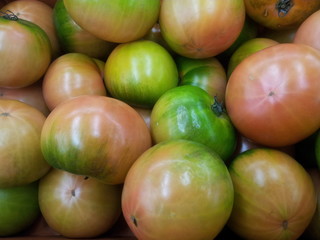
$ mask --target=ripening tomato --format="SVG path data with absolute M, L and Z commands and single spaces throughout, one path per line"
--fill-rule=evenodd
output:
M 306 19 L 299 27 L 296 32 L 294 37 L 293 42 L 296 43 L 306 44 L 319 50 L 320 50 L 320 43 L 319 39 L 320 37 L 320 28 L 319 24 L 320 16 L 320 10 L 318 10 Z
M 61 103 L 50 113 L 45 122 L 41 134 L 41 148 L 44 156 L 48 163 L 52 166 L 72 173 L 96 178 L 107 184 L 119 184 L 123 183 L 128 170 L 136 159 L 146 150 L 151 146 L 151 140 L 150 131 L 143 119 L 134 109 L 127 104 L 117 99 L 104 96 L 92 95 L 84 95 L 72 98 Z
M 138 0 L 140 1 L 132 0 L 111 1 L 101 0 L 64 0 L 65 7 L 73 20 L 81 27 L 97 37 L 109 42 L 122 43 L 137 40 L 143 37 L 152 27 L 157 21 L 160 9 L 160 0 Z
M 0 99 L 0 188 L 19 186 L 31 183 L 39 179 L 49 171 L 50 165 L 45 161 L 40 148 L 40 136 L 46 117 L 37 109 L 27 104 L 17 100 L 7 99 Z
M 196 1 L 192 0 L 163 0 L 159 18 L 160 29 L 163 37 L 173 51 L 183 56 L 191 58 L 205 58 L 215 56 L 229 48 L 235 41 L 239 35 L 243 27 L 245 19 L 245 7 L 243 1 L 235 0 L 200 0 Z
M 130 228 L 139 240 L 175 240 L 179 239 L 188 240 L 211 240 L 216 237 L 228 220 L 233 206 L 233 185 L 227 167 L 219 156 L 213 151 L 202 144 L 185 140 L 172 140 L 157 144 L 142 154 L 130 169 L 124 183 L 122 195 L 122 206 L 124 217 Z
M 9 3 L 2 8 L 1 11 L 9 10 L 15 14 L 19 18 L 27 20 L 36 24 L 44 30 L 47 34 L 50 40 L 52 50 L 52 54 L 54 58 L 58 57 L 60 54 L 60 47 L 57 36 L 55 27 L 53 21 L 53 8 L 44 3 L 40 1 L 24 0 L 17 0 Z
M 49 67 L 44 76 L 42 87 L 44 99 L 49 109 L 52 110 L 60 103 L 70 98 L 82 95 L 95 95 L 106 96 L 106 90 L 103 79 L 101 75 L 101 72 L 95 61 L 90 57 L 85 54 L 79 53 L 67 53 L 59 57 L 49 65 Z
M 104 184 L 97 180 L 86 176 L 76 175 L 57 169 L 53 169 L 39 181 L 39 204 L 42 215 L 49 226 L 58 233 L 69 238 L 89 238 L 96 237 L 108 231 L 115 223 L 121 213 L 121 197 L 122 185 L 112 185 Z
M 286 29 L 295 28 L 299 26 L 307 17 L 320 8 L 320 1 L 318 0 L 260 0 L 244 0 L 245 5 L 248 16 L 261 25 L 271 29 L 281 30 Z
M 115 43 L 108 42 L 97 37 L 93 35 L 87 31 L 81 28 L 70 16 L 65 7 L 63 0 L 58 0 L 55 5 L 53 13 L 53 19 L 57 34 L 63 53 L 72 53 L 70 52 L 82 53 L 94 58 L 102 59 L 105 61 L 112 50 L 116 45 Z
M 51 61 L 51 44 L 46 32 L 37 25 L 36 24 L 26 20 L 20 19 L 15 15 L 9 12 L 0 17 L 0 58 L 2 59 L 0 63 L 0 87 L 9 87 L 13 88 L 24 87 L 32 84 L 39 80 L 45 73 Z
M 316 193 L 310 176 L 306 170 L 293 158 L 287 154 L 274 149 L 262 148 L 256 148 L 244 152 L 238 155 L 230 164 L 229 169 L 234 187 L 235 196 L 233 209 L 228 222 L 229 228 L 243 238 L 250 240 L 268 240 L 272 239 L 285 240 L 292 240 L 297 239 L 303 233 L 310 222 L 316 209 Z
M 309 46 L 300 44 L 288 43 L 283 43 L 272 46 L 259 51 L 245 58 L 233 71 L 228 81 L 226 91 L 226 108 L 229 116 L 234 125 L 241 134 L 250 139 L 263 145 L 277 147 L 295 144 L 315 132 L 320 126 L 320 83 L 319 79 L 320 73 L 320 52 Z

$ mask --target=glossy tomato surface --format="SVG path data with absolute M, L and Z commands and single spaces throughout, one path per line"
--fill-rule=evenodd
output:
M 180 55 L 192 58 L 205 58 L 215 56 L 224 51 L 233 44 L 239 35 L 243 27 L 245 19 L 245 9 L 243 1 L 235 0 L 220 0 L 216 1 L 208 0 L 201 0 L 197 1 L 191 0 L 163 0 L 162 2 L 159 20 L 162 36 L 168 44 L 170 48 Z
M 246 9 L 246 13 L 255 21 L 261 25 L 271 29 L 275 29 L 278 30 L 294 28 L 299 26 L 307 17 L 320 8 L 320 2 L 317 0 L 311 0 L 307 1 L 303 0 L 244 0 L 245 5 Z
M 54 230 L 65 237 L 72 238 L 91 238 L 96 237 L 108 231 L 113 225 L 119 217 L 121 213 L 121 191 L 122 189 L 120 185 L 110 185 L 104 184 L 97 180 L 86 176 L 76 175 L 57 169 L 52 169 L 47 175 L 40 180 L 39 187 L 39 205 L 43 216 L 48 225 Z
M 65 101 L 57 106 L 50 114 L 45 121 L 41 135 L 41 148 L 45 158 L 49 164 L 56 168 L 64 170 L 73 173 L 96 178 L 105 183 L 110 184 L 119 184 L 123 182 L 128 170 L 136 159 L 146 150 L 151 146 L 151 139 L 149 129 L 142 118 L 132 107 L 121 101 L 110 97 L 93 95 L 83 95 Z
M 316 208 L 316 195 L 311 178 L 307 171 L 293 158 L 282 152 L 274 149 L 262 148 L 256 148 L 244 152 L 238 155 L 233 161 L 229 167 L 229 171 L 233 182 L 235 195 L 233 211 L 227 225 L 236 233 L 244 239 L 253 240 L 259 239 L 263 240 L 278 239 L 282 239 L 291 240 L 296 239 L 303 233 L 310 222 Z
M 21 19 L 18 19 L 10 13 L 0 17 L 0 58 L 4 60 L 0 64 L 0 87 L 16 88 L 28 86 L 39 80 L 45 73 L 51 61 L 51 44 L 46 32 L 37 25 L 29 21 Z
M 115 43 L 111 43 L 101 39 L 93 35 L 79 26 L 70 16 L 65 7 L 63 0 L 58 0 L 55 5 L 53 12 L 53 19 L 57 34 L 63 53 L 68 53 L 73 52 L 82 53 L 95 58 L 101 59 L 105 61 L 112 50 L 116 45 Z
M 40 147 L 40 136 L 45 119 L 46 119 L 42 112 L 34 107 L 17 100 L 7 99 L 0 99 L 0 188 L 19 186 L 31 183 L 39 179 L 47 173 L 50 167 L 43 157 Z
M 306 19 L 299 27 L 296 32 L 294 37 L 293 42 L 296 43 L 306 44 L 319 50 L 320 50 L 320 45 L 319 41 L 320 33 L 320 28 L 319 24 L 320 16 L 320 10 L 318 10 Z
M 155 103 L 164 92 L 178 85 L 178 73 L 176 65 L 172 57 L 164 47 L 150 40 L 141 40 L 128 43 L 124 43 L 119 45 L 112 51 L 107 60 L 105 66 L 105 73 L 104 78 L 107 89 L 112 96 L 129 104 L 137 107 L 152 108 Z
M 60 103 L 70 98 L 82 95 L 95 95 L 106 96 L 107 94 L 103 79 L 99 68 L 94 60 L 86 54 L 78 53 L 66 53 L 54 60 L 49 66 L 44 76 L 42 86 L 43 95 L 46 103 L 49 109 L 52 110 Z
M 186 85 L 173 88 L 162 95 L 153 108 L 151 114 L 151 131 L 154 142 L 157 143 L 172 139 L 183 139 L 195 141 L 203 144 L 207 146 L 211 149 L 217 152 L 222 159 L 227 160 L 232 154 L 236 145 L 236 132 L 228 116 L 223 110 L 223 106 L 219 103 L 205 91 L 197 86 Z
M 73 20 L 81 27 L 97 37 L 109 42 L 122 43 L 137 40 L 143 37 L 153 26 L 157 21 L 160 9 L 160 0 L 138 0 L 140 1 L 132 0 L 111 1 L 101 0 L 64 0 L 65 7 Z
M 226 72 L 224 68 L 217 58 L 213 57 L 205 59 L 194 59 L 178 56 L 175 59 L 177 64 L 178 70 L 180 74 L 180 78 L 179 85 L 190 85 L 197 86 L 208 92 L 211 97 L 216 97 L 220 101 L 224 101 L 226 87 L 227 81 Z
M 2 11 L 10 10 L 12 12 L 19 18 L 27 20 L 36 24 L 42 28 L 46 33 L 50 40 L 52 50 L 52 54 L 54 58 L 60 55 L 60 47 L 57 36 L 55 27 L 53 21 L 53 9 L 49 5 L 45 3 L 40 1 L 21 0 L 17 0 L 9 3 L 4 6 L 1 10 Z
M 228 114 L 235 126 L 241 134 L 250 139 L 263 145 L 276 147 L 290 145 L 296 143 L 309 136 L 319 128 L 320 124 L 320 88 L 320 84 L 318 76 L 320 75 L 320 53 L 313 48 L 306 45 L 288 43 L 284 43 L 269 47 L 245 58 L 234 70 L 229 78 L 226 90 L 226 106 Z
M 138 239 L 143 240 L 155 240 L 159 239 L 173 240 L 178 239 L 195 240 L 199 239 L 210 240 L 214 238 L 222 229 L 230 215 L 233 204 L 233 187 L 229 173 L 224 163 L 216 153 L 203 145 L 192 141 L 182 140 L 173 140 L 160 143 L 147 150 L 134 164 L 130 170 L 125 181 L 122 196 L 122 207 L 125 218 L 130 228 Z

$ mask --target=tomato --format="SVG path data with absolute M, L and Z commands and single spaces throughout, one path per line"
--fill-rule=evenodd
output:
M 320 45 L 319 41 L 320 31 L 319 23 L 320 17 L 320 10 L 318 10 L 306 19 L 299 27 L 296 32 L 293 42 L 296 43 L 306 44 L 319 50 L 320 50 Z
M 316 212 L 315 212 L 311 221 L 304 233 L 303 236 L 307 238 L 305 239 L 316 240 L 320 238 L 320 230 L 319 226 L 320 222 L 320 173 L 319 169 L 313 168 L 310 169 L 308 169 L 308 171 L 311 177 L 316 191 L 317 197 L 317 203 Z
M 17 100 L 7 99 L 0 99 L 0 188 L 19 186 L 31 183 L 39 179 L 47 173 L 50 167 L 43 157 L 40 147 L 40 136 L 43 124 L 46 118 L 39 110 L 27 104 Z
M 176 59 L 177 66 L 180 73 L 180 80 L 179 85 L 190 85 L 197 86 L 208 92 L 211 97 L 215 97 L 216 96 L 219 101 L 224 101 L 225 91 L 227 82 L 226 73 L 224 68 L 217 58 L 213 57 L 205 59 L 192 59 L 179 56 Z
M 106 232 L 115 224 L 121 213 L 121 195 L 122 187 L 119 185 L 110 185 L 104 184 L 97 180 L 86 176 L 76 175 L 57 169 L 52 169 L 49 173 L 40 180 L 39 187 L 39 205 L 44 218 L 49 227 L 65 237 L 72 238 L 90 238 L 98 236 Z
M 276 29 L 278 30 L 294 28 L 299 26 L 307 17 L 320 8 L 320 2 L 317 0 L 307 0 L 309 1 L 301 0 L 244 0 L 245 5 L 248 16 L 261 25 L 271 29 Z
M 0 217 L 0 237 L 3 237 L 15 235 L 25 230 L 31 226 L 37 219 L 40 215 L 40 212 L 38 200 L 38 181 L 24 185 L 6 188 L 0 188 L 0 208 L 1 212 Z
M 185 139 L 195 141 L 203 144 L 216 151 L 223 160 L 227 160 L 232 154 L 236 145 L 236 132 L 228 116 L 224 111 L 223 106 L 205 91 L 198 87 L 190 85 L 186 85 L 171 89 L 162 95 L 153 108 L 151 114 L 151 131 L 152 137 L 155 143 L 159 143 L 171 139 Z
M 297 239 L 304 231 L 311 220 L 316 208 L 316 197 L 315 192 L 311 178 L 307 171 L 293 158 L 287 154 L 274 149 L 260 148 L 256 148 L 244 152 L 238 155 L 233 161 L 229 167 L 229 171 L 233 182 L 235 196 L 233 208 L 231 215 L 228 222 L 228 227 L 244 239 L 253 240 L 259 239 L 263 240 L 278 239 Z
M 29 86 L 20 88 L 0 88 L 0 98 L 9 99 L 19 100 L 20 101 L 28 104 L 34 107 L 39 110 L 46 116 L 50 113 L 50 111 L 47 106 L 43 96 L 42 89 L 42 81 L 39 81 Z
M 239 132 L 246 137 L 262 145 L 276 147 L 290 145 L 294 144 L 309 136 L 319 128 L 320 124 L 320 88 L 320 84 L 318 77 L 320 74 L 320 53 L 315 49 L 305 45 L 289 43 L 284 43 L 269 47 L 247 57 L 234 69 L 228 81 L 226 91 L 226 108 L 229 116 L 234 125 Z
M 27 20 L 36 24 L 42 28 L 46 33 L 50 40 L 52 51 L 53 57 L 55 58 L 60 55 L 60 47 L 57 36 L 55 27 L 53 21 L 53 9 L 49 6 L 41 1 L 21 0 L 18 0 L 11 2 L 4 6 L 0 11 L 6 12 L 4 11 L 9 10 L 19 17 L 19 18 Z
M 132 0 L 112 1 L 98 0 L 64 0 L 65 7 L 73 20 L 81 27 L 97 37 L 110 42 L 121 43 L 133 41 L 142 38 L 157 21 L 160 9 L 160 0 L 138 0 L 140 1 Z
M 172 50 L 180 55 L 191 58 L 205 58 L 215 56 L 229 48 L 235 41 L 239 35 L 243 27 L 245 19 L 245 9 L 243 1 L 235 0 L 214 1 L 210 0 L 203 0 L 199 1 L 189 0 L 163 0 L 162 2 L 159 20 L 162 35 Z
M 0 58 L 4 60 L 0 64 L 0 87 L 9 87 L 13 88 L 24 87 L 33 84 L 41 78 L 47 69 L 51 61 L 51 43 L 46 33 L 37 25 L 24 19 L 17 19 L 15 15 L 8 13 L 0 17 Z
M 124 217 L 130 228 L 138 239 L 143 240 L 151 240 L 164 239 L 168 240 L 179 239 L 189 240 L 194 239 L 204 239 L 211 240 L 218 234 L 226 223 L 230 215 L 233 204 L 233 185 L 227 168 L 219 156 L 213 151 L 201 144 L 192 141 L 182 140 L 171 140 L 155 145 L 140 156 L 129 171 L 124 184 L 122 195 L 122 206 Z
M 60 44 L 62 49 L 64 53 L 76 52 L 85 54 L 91 57 L 105 60 L 112 50 L 116 45 L 115 43 L 111 43 L 98 38 L 90 33 L 81 28 L 70 16 L 67 11 L 64 4 L 63 0 L 58 0 L 54 8 L 53 15 L 54 25 L 56 29 Z
M 240 45 L 231 56 L 228 63 L 228 65 L 227 74 L 229 78 L 231 74 L 235 67 L 245 58 L 254 53 L 258 51 L 277 44 L 279 43 L 269 38 L 253 38 L 249 40 Z
M 94 95 L 82 95 L 65 101 L 58 105 L 50 114 L 47 118 L 44 124 L 41 135 L 41 148 L 45 158 L 50 165 L 56 168 L 72 173 L 96 178 L 107 184 L 119 184 L 123 182 L 128 170 L 136 159 L 147 149 L 151 146 L 151 138 L 149 129 L 142 118 L 132 107 L 121 101 L 110 97 Z
M 68 53 L 61 56 L 51 63 L 44 77 L 42 87 L 45 101 L 49 109 L 52 110 L 60 103 L 70 98 L 81 95 L 97 95 L 106 96 L 106 90 L 103 79 L 99 68 L 93 59 L 84 54 L 78 53 Z
M 138 107 L 151 108 L 161 95 L 168 90 L 178 85 L 178 73 L 176 65 L 172 57 L 164 47 L 150 40 L 141 40 L 128 43 L 119 44 L 111 53 L 108 58 L 105 65 L 105 85 L 112 96 L 134 106 Z

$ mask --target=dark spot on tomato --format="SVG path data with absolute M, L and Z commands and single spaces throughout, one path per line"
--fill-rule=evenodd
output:
M 285 231 L 288 227 L 288 222 L 289 221 L 285 220 L 282 222 L 282 226 Z
M 133 223 L 137 228 L 138 226 L 137 219 L 133 216 L 131 216 L 131 219 Z
M 0 117 L 1 116 L 5 117 L 10 116 L 10 113 L 6 112 L 2 112 L 4 113 L 0 113 Z
M 76 196 L 75 191 L 75 189 L 73 189 L 71 190 L 71 194 L 74 198 Z
M 85 176 L 84 179 L 85 180 L 89 179 L 89 177 L 87 176 Z
M 280 0 L 276 3 L 275 7 L 278 12 L 278 16 L 281 17 L 283 17 L 287 15 L 290 10 L 293 6 L 294 5 L 292 0 Z
M 272 91 L 268 94 L 268 96 L 272 96 L 276 94 Z

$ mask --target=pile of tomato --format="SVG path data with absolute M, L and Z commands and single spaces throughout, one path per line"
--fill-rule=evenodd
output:
M 320 239 L 320 41 L 320 0 L 284 0 L 93 0 L 7 0 L 0 2 L 0 237 L 23 236 L 40 217 L 57 234 L 67 238 L 94 238 L 104 236 L 122 219 L 130 230 L 131 236 L 140 240 L 181 239 L 187 240 L 235 238 L 239 239 L 268 240 Z

